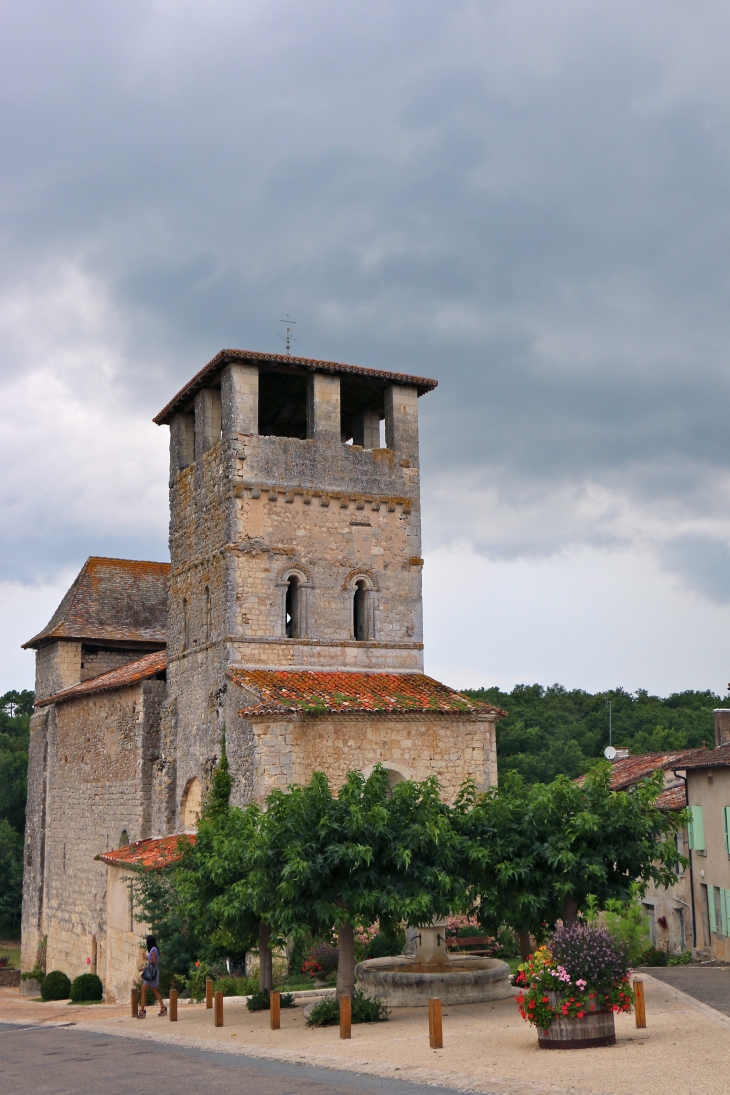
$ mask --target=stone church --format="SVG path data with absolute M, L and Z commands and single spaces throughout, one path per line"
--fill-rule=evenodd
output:
M 90 557 L 46 628 L 24 645 L 36 651 L 36 709 L 31 725 L 23 913 L 23 969 L 31 969 L 39 941 L 47 935 L 47 965 L 73 975 L 93 969 L 104 979 L 108 1000 L 127 995 L 137 965 L 142 927 L 134 921 L 123 870 L 130 863 L 161 864 L 175 849 L 174 834 L 193 830 L 224 730 L 237 805 L 264 800 L 269 791 L 325 771 L 336 787 L 351 768 L 368 772 L 381 761 L 394 781 L 438 775 L 446 799 L 470 776 L 482 789 L 496 782 L 495 725 L 502 713 L 443 686 L 423 673 L 418 399 L 437 387 L 434 380 L 322 361 L 228 349 L 221 352 L 180 390 L 153 421 L 170 429 L 170 564 Z

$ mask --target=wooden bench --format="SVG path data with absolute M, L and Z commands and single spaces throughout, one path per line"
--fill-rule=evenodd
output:
M 446 946 L 450 949 L 455 948 L 462 949 L 469 948 L 467 953 L 479 956 L 494 956 L 494 941 L 493 937 L 483 936 L 474 936 L 472 937 L 450 937 L 446 939 Z M 488 944 L 492 944 L 486 949 L 484 949 Z

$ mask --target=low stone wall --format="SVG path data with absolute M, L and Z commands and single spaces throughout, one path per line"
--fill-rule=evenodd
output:
M 19 969 L 7 968 L 0 968 L 0 987 L 16 987 L 20 985 L 20 980 L 21 972 Z

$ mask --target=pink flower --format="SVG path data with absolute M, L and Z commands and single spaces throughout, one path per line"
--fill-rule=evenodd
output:
M 586 988 L 587 982 L 583 979 L 579 979 L 576 981 L 576 985 L 579 989 L 583 990 Z

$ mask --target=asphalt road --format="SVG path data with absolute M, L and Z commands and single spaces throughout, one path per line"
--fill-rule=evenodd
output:
M 454 1095 L 454 1089 L 411 1083 L 372 1076 L 222 1053 L 153 1044 L 149 1041 L 91 1033 L 75 1027 L 23 1027 L 0 1023 L 0 1092 L 30 1091 L 35 1095 L 137 1095 L 141 1090 L 152 1095 L 441 1095 Z
M 644 967 L 644 971 L 661 981 L 685 993 L 725 1014 L 730 1016 L 730 962 L 727 967 L 680 966 L 676 967 Z

